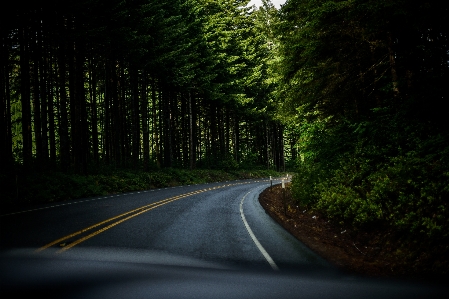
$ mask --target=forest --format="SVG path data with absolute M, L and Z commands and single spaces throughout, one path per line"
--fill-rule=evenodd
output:
M 268 97 L 270 84 L 265 84 L 266 72 L 264 61 L 268 51 L 261 51 L 265 40 L 258 32 L 254 13 L 243 7 L 246 1 L 140 1 L 37 1 L 30 6 L 18 1 L 6 17 L 9 21 L 2 24 L 2 107 L 3 136 L 2 156 L 6 164 L 19 163 L 26 167 L 56 166 L 63 171 L 87 173 L 89 165 L 103 163 L 126 167 L 130 165 L 148 170 L 155 167 L 187 167 L 193 170 L 196 166 L 219 167 L 248 160 L 277 169 L 283 168 L 282 125 L 271 118 Z
M 297 204 L 321 211 L 336 222 L 362 229 L 387 228 L 415 242 L 430 242 L 447 254 L 449 246 L 449 127 L 445 103 L 448 99 L 449 61 L 448 3 L 434 0 L 414 2 L 403 0 L 289 0 L 278 10 L 267 0 L 259 7 L 247 7 L 249 0 L 124 0 L 36 1 L 29 3 L 17 0 L 1 11 L 1 133 L 2 181 L 13 187 L 27 172 L 37 177 L 47 172 L 84 177 L 105 170 L 138 169 L 142 174 L 168 169 L 189 170 L 208 169 L 223 170 L 252 169 L 296 172 L 291 187 Z
M 285 169 L 285 153 L 294 159 L 294 144 L 284 149 L 285 135 L 282 123 L 272 117 L 274 106 L 271 93 L 275 86 L 269 79 L 267 61 L 271 55 L 256 10 L 246 7 L 249 1 L 218 1 L 200 0 L 178 1 L 121 0 L 107 1 L 36 1 L 30 4 L 18 0 L 2 12 L 1 105 L 2 140 L 0 152 L 2 157 L 2 170 L 5 180 L 31 172 L 38 177 L 41 173 L 56 172 L 60 174 L 90 175 L 101 169 L 139 169 L 145 172 L 168 168 L 191 169 L 262 169 L 278 171 Z
M 277 91 L 283 102 L 282 114 L 289 129 L 297 132 L 299 145 L 296 174 L 293 180 L 293 193 L 298 202 L 305 207 L 317 209 L 336 223 L 356 229 L 383 232 L 384 244 L 378 246 L 389 246 L 399 240 L 403 244 L 397 251 L 405 262 L 415 266 L 428 261 L 427 271 L 447 272 L 449 247 L 449 124 L 446 107 L 449 97 L 449 28 L 447 24 L 449 2 L 429 1 L 354 0 L 342 1 L 314 0 L 289 0 L 282 8 L 277 18 L 276 34 L 279 45 L 280 80 Z

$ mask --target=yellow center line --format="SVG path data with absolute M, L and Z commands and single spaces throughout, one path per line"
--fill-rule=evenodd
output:
M 95 236 L 119 224 L 132 218 L 149 211 L 161 206 L 177 200 L 181 198 L 177 198 L 169 201 L 166 201 L 160 204 L 141 211 L 139 212 L 122 219 L 107 226 L 88 235 L 73 242 L 59 250 L 57 253 L 60 253 L 65 251 L 77 245 L 82 242 Z
M 97 227 L 105 224 L 112 221 L 138 211 L 146 209 L 153 206 L 159 207 L 165 203 L 171 202 L 175 200 L 206 191 L 207 190 L 201 190 L 192 192 L 166 199 L 150 204 L 141 207 L 113 217 L 93 225 L 71 234 L 56 240 L 50 243 L 39 248 L 37 251 L 41 251 L 64 241 L 71 238 L 86 232 Z
M 211 187 L 207 189 L 203 189 L 179 195 L 146 205 L 121 214 L 108 219 L 78 231 L 56 240 L 43 246 L 35 251 L 42 251 L 57 244 L 62 242 L 98 227 L 118 219 L 123 218 L 95 231 L 65 246 L 57 252 L 59 253 L 63 252 L 93 237 L 117 225 L 137 216 L 154 209 L 164 205 L 189 196 L 205 192 L 230 186 L 235 185 L 240 185 L 246 183 L 235 183 L 226 185 Z

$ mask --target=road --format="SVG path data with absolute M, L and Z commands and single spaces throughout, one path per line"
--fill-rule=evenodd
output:
M 258 194 L 270 185 L 268 180 L 245 180 L 199 185 L 186 186 L 113 195 L 38 206 L 20 211 L 2 211 L 0 218 L 0 293 L 2 298 L 22 297 L 71 298 L 297 298 L 447 298 L 448 289 L 439 285 L 425 285 L 414 282 L 372 280 L 339 272 L 284 230 L 267 215 L 258 202 Z
M 326 268 L 327 263 L 284 230 L 267 215 L 258 203 L 258 194 L 270 185 L 269 180 L 246 180 L 228 182 L 167 188 L 113 195 L 53 204 L 2 214 L 0 218 L 0 249 L 21 248 L 63 252 L 76 248 L 117 248 L 147 250 L 240 267 L 257 267 L 275 270 L 315 265 Z

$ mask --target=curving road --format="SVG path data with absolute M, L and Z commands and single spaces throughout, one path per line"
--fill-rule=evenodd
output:
M 64 252 L 75 248 L 120 248 L 149 250 L 228 265 L 248 267 L 258 267 L 277 270 L 307 265 L 326 266 L 326 262 L 294 238 L 270 218 L 258 203 L 258 195 L 271 184 L 268 180 L 246 180 L 238 181 L 168 188 L 86 199 L 70 202 L 36 207 L 28 210 L 4 213 L 0 218 L 0 248 L 4 250 L 10 248 L 26 248 Z
M 246 180 L 153 190 L 85 199 L 63 203 L 45 205 L 22 211 L 2 211 L 0 218 L 0 293 L 2 298 L 24 297 L 67 298 L 285 298 L 447 298 L 448 288 L 438 285 L 396 281 L 372 280 L 341 273 L 328 264 L 285 231 L 266 214 L 258 202 L 258 194 L 270 185 L 268 180 Z

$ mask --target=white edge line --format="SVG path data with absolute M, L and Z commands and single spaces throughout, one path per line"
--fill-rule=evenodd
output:
M 243 203 L 246 197 L 251 191 L 249 191 L 242 199 L 240 205 L 240 211 L 241 217 L 246 228 L 250 236 L 255 244 L 272 268 L 272 269 L 276 271 L 279 270 L 279 269 L 271 257 L 260 243 L 254 234 L 246 220 L 246 218 L 243 211 Z

